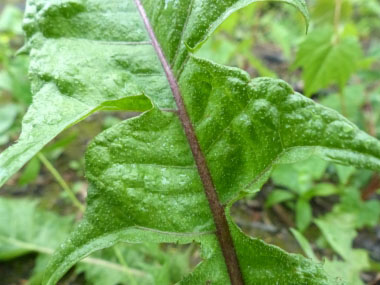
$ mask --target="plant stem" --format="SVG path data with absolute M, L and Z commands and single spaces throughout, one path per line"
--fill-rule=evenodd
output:
M 369 199 L 370 199 L 370 197 L 376 193 L 376 192 L 380 187 L 380 175 L 376 173 L 374 173 L 370 181 L 364 189 L 362 190 L 361 195 L 362 200 L 365 201 Z
M 148 275 L 144 272 L 136 269 L 131 269 L 109 261 L 103 259 L 87 257 L 82 260 L 78 262 L 96 265 L 104 267 L 110 269 L 138 276 L 144 276 Z M 22 249 L 28 251 L 39 252 L 37 253 L 52 255 L 54 252 L 54 250 L 50 248 L 40 246 L 26 242 L 15 239 L 9 237 L 1 236 L 0 234 L 0 240 L 2 243 L 6 243 Z
M 374 262 L 375 261 L 370 261 L 370 268 L 368 268 L 372 271 L 376 272 L 380 272 L 380 263 Z M 378 284 L 377 282 L 376 284 Z
M 37 156 L 44 165 L 54 177 L 59 184 L 64 190 L 68 195 L 70 199 L 73 203 L 80 211 L 82 214 L 85 210 L 85 207 L 83 205 L 77 198 L 74 193 L 65 181 L 58 171 L 42 153 L 40 152 Z M 129 269 L 129 268 L 124 259 L 120 251 L 117 247 L 116 244 L 113 248 L 115 255 L 122 267 L 125 267 L 126 271 L 126 273 Z
M 367 91 L 364 93 L 365 97 L 365 103 L 363 108 L 365 113 L 365 117 L 367 129 L 367 131 L 371 136 L 375 137 L 377 136 L 376 129 L 376 120 L 374 116 L 373 109 L 370 98 L 369 91 Z
M 334 37 L 335 35 L 334 42 L 335 44 L 339 43 L 340 38 L 339 31 L 340 22 L 341 18 L 342 4 L 342 0 L 335 0 L 334 22 Z M 342 114 L 346 117 L 347 117 L 347 111 L 344 93 L 344 88 L 340 86 L 339 91 L 340 102 Z
M 347 110 L 345 97 L 344 92 L 344 88 L 339 88 L 339 92 L 340 104 L 342 113 L 346 118 L 348 114 L 347 115 Z
M 115 255 L 119 262 L 123 267 L 129 268 L 117 245 L 115 245 L 113 246 L 113 250 L 115 254 Z
M 219 200 L 215 186 L 204 155 L 202 151 L 193 126 L 185 105 L 178 83 L 159 43 L 143 6 L 140 0 L 135 0 L 136 5 L 152 42 L 153 46 L 162 65 L 174 97 L 178 110 L 178 115 L 187 139 L 197 167 L 198 171 L 213 217 L 216 229 L 216 234 L 221 248 L 232 285 L 244 285 L 243 277 L 241 272 L 237 255 L 226 216 L 225 209 Z
M 67 184 L 63 178 L 57 170 L 44 155 L 41 152 L 36 155 L 39 159 L 48 170 L 51 173 L 58 183 L 67 194 L 70 199 L 77 208 L 83 213 L 85 209 L 85 208 L 82 204 L 77 198 L 74 193 Z
M 335 0 L 335 4 L 334 21 L 334 30 L 336 38 L 337 42 L 338 41 L 339 35 L 339 28 L 341 15 L 342 5 L 342 0 Z

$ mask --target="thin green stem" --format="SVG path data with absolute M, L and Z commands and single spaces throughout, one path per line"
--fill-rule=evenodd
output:
M 336 44 L 338 44 L 340 40 L 339 28 L 341 20 L 341 16 L 343 0 L 335 0 L 335 4 L 334 21 L 334 37 L 335 35 L 334 42 Z M 342 114 L 346 117 L 347 117 L 347 111 L 344 93 L 344 88 L 340 86 L 339 91 L 340 102 Z
M 144 276 L 148 275 L 144 272 L 136 269 L 131 269 L 127 267 L 102 259 L 89 257 L 87 257 L 79 262 L 101 266 L 110 269 L 138 276 Z M 54 250 L 50 248 L 40 246 L 8 237 L 0 235 L 0 241 L 3 243 L 9 244 L 22 249 L 26 251 L 30 251 L 51 255 L 54 253 Z
M 117 259 L 121 265 L 127 268 L 129 268 L 117 245 L 114 245 L 113 248 L 113 250 Z
M 334 21 L 334 25 L 335 39 L 337 43 L 339 40 L 339 29 L 341 17 L 342 5 L 342 0 L 335 0 L 335 4 Z
M 376 272 L 380 272 L 380 263 L 374 262 L 375 261 L 370 261 L 370 268 L 368 268 L 372 271 Z
M 85 211 L 85 207 L 82 204 L 77 198 L 74 193 L 65 181 L 58 171 L 42 153 L 38 153 L 38 155 L 37 156 L 44 165 L 53 176 L 59 184 L 64 190 L 68 195 L 70 199 L 73 203 L 82 213 Z M 114 245 L 113 249 L 117 259 L 122 266 L 123 267 L 125 267 L 126 271 L 130 270 L 124 259 L 119 249 L 115 246 Z
M 341 109 L 342 113 L 346 118 L 348 114 L 347 113 L 347 109 L 345 97 L 344 92 L 344 88 L 339 88 L 339 94 Z
M 85 209 L 85 208 L 82 203 L 78 200 L 74 193 L 67 184 L 63 178 L 57 170 L 44 155 L 41 152 L 36 155 L 39 159 L 48 170 L 51 173 L 58 183 L 67 194 L 70 199 L 77 208 L 83 213 Z
M 365 98 L 365 103 L 364 107 L 365 115 L 365 119 L 367 128 L 367 132 L 374 137 L 378 136 L 377 135 L 376 128 L 376 119 L 374 115 L 373 108 L 372 104 L 371 103 L 370 95 L 368 90 L 366 90 L 364 94 Z

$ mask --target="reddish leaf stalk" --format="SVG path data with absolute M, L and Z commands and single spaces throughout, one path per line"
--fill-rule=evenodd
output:
M 368 185 L 362 190 L 361 197 L 363 201 L 369 200 L 372 195 L 379 189 L 380 189 L 380 178 L 379 174 L 374 174 L 371 179 Z
M 182 124 L 188 141 L 205 191 L 213 217 L 215 223 L 217 236 L 225 261 L 231 282 L 234 285 L 243 285 L 244 283 L 243 278 L 241 273 L 237 256 L 230 231 L 224 208 L 220 202 L 208 167 L 197 138 L 189 116 L 186 109 L 177 81 L 166 59 L 147 16 L 144 8 L 140 1 L 141 0 L 135 0 L 136 5 L 143 20 L 152 42 L 153 47 L 154 47 L 164 69 L 178 109 L 179 118 Z

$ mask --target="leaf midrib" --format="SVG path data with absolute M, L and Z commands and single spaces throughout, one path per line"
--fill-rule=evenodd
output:
M 135 0 L 135 3 L 149 35 L 153 46 L 165 72 L 168 81 L 175 101 L 178 109 L 178 115 L 181 122 L 191 150 L 198 169 L 198 171 L 213 217 L 216 228 L 216 233 L 224 258 L 232 285 L 243 285 L 244 283 L 237 256 L 234 246 L 228 222 L 226 216 L 225 210 L 219 200 L 205 157 L 202 152 L 192 124 L 184 103 L 177 81 L 160 45 L 157 39 L 144 8 L 140 0 Z

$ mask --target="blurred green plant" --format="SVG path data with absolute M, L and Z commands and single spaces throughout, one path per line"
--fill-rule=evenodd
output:
M 327 167 L 328 163 L 316 157 L 298 163 L 286 165 L 279 165 L 272 174 L 272 179 L 276 186 L 281 186 L 287 188 L 288 190 L 275 188 L 269 195 L 266 201 L 266 207 L 271 207 L 276 204 L 285 202 L 294 210 L 295 214 L 296 225 L 299 230 L 303 231 L 309 226 L 312 221 L 312 208 L 310 204 L 310 200 L 315 197 L 322 197 L 336 194 L 340 191 L 332 184 L 328 183 L 314 183 L 321 179 L 324 174 Z
M 277 76 L 275 72 L 267 67 L 259 57 L 257 57 L 253 51 L 256 43 L 256 34 L 258 29 L 262 24 L 259 18 L 262 9 L 268 10 L 268 3 L 255 3 L 231 15 L 216 31 L 213 37 L 212 36 L 196 54 L 200 57 L 205 58 L 218 63 L 223 64 L 233 65 L 251 72 L 252 73 L 255 69 L 255 75 L 277 78 Z
M 311 31 L 300 43 L 292 68 L 300 67 L 306 95 L 310 96 L 316 94 L 319 102 L 342 113 L 364 130 L 375 136 L 379 135 L 380 117 L 379 58 L 380 52 L 379 38 L 380 14 L 380 3 L 376 1 L 345 0 L 341 1 L 317 0 L 311 2 L 311 12 L 312 16 Z M 306 231 L 314 220 L 322 235 L 317 244 L 319 248 L 331 248 L 336 254 L 325 261 L 325 269 L 333 276 L 342 276 L 347 284 L 364 284 L 359 275 L 365 270 L 378 272 L 379 268 L 369 257 L 368 251 L 361 249 L 353 249 L 353 241 L 357 235 L 357 231 L 365 228 L 372 229 L 378 225 L 380 216 L 380 204 L 378 199 L 363 202 L 361 190 L 365 188 L 373 175 L 373 173 L 339 165 L 323 167 L 313 160 L 277 168 L 272 176 L 275 188 L 269 195 L 266 202 L 267 208 L 281 202 L 288 208 L 294 211 L 297 229 L 291 230 L 307 256 L 317 260 L 309 242 L 300 232 L 304 232 L 314 240 L 312 231 Z M 309 197 L 336 195 L 338 202 L 329 213 L 314 219 Z
M 321 89 L 327 87 L 331 84 L 337 84 L 342 95 L 349 79 L 360 67 L 362 59 L 362 51 L 358 39 L 351 34 L 340 34 L 331 27 L 323 27 L 314 30 L 307 36 L 305 40 L 300 46 L 294 65 L 294 67 L 303 67 L 303 78 L 305 85 L 305 96 L 310 96 Z M 342 102 L 342 110 L 346 113 L 345 102 Z
M 349 225 L 343 223 L 349 222 L 351 216 L 341 216 L 339 217 L 335 216 L 324 218 L 332 220 L 330 223 L 323 220 L 318 220 L 318 225 L 327 241 L 331 247 L 344 254 L 344 257 L 335 256 L 331 259 L 324 258 L 324 268 L 328 274 L 336 280 L 338 284 L 344 284 L 357 285 L 364 284 L 360 278 L 360 274 L 363 270 L 367 270 L 371 268 L 368 252 L 358 249 L 352 249 L 351 243 L 355 234 L 355 231 L 351 229 Z M 307 256 L 315 261 L 319 261 L 307 239 L 298 231 L 292 228 L 291 231 L 294 236 Z M 341 220 L 337 220 L 337 218 L 341 218 Z
M 16 57 L 16 50 L 22 46 L 23 42 L 23 33 L 21 28 L 22 16 L 22 12 L 14 6 L 7 5 L 3 10 L 0 16 L 0 146 L 8 143 L 11 137 L 20 131 L 21 124 L 20 119 L 24 113 L 27 106 L 32 102 L 32 95 L 30 91 L 30 84 L 27 77 L 28 61 L 28 57 L 20 55 Z
M 330 247 L 334 252 L 331 259 L 325 259 L 324 266 L 325 270 L 332 276 L 338 279 L 343 277 L 343 281 L 347 284 L 364 284 L 360 277 L 360 273 L 365 270 L 372 270 L 376 271 L 380 268 L 378 263 L 371 261 L 369 257 L 368 251 L 361 249 L 352 249 L 353 241 L 357 235 L 357 230 L 365 226 L 373 227 L 378 223 L 380 216 L 380 205 L 379 201 L 373 201 L 365 202 L 361 201 L 359 191 L 347 188 L 342 195 L 341 202 L 336 205 L 331 212 L 315 220 L 315 222 L 322 235 L 318 245 L 323 248 Z M 307 256 L 312 259 L 318 260 L 310 244 L 304 236 L 297 230 L 291 229 L 294 236 Z
M 67 237 L 75 225 L 74 217 L 63 217 L 39 208 L 36 200 L 0 198 L 0 261 L 7 261 L 31 253 L 38 254 L 35 267 L 29 280 L 29 284 L 41 284 L 42 276 L 50 255 Z M 124 264 L 120 263 L 113 250 L 109 249 L 98 252 L 85 259 L 77 265 L 76 274 L 84 273 L 87 282 L 94 285 L 135 284 L 172 284 L 180 280 L 183 275 L 189 271 L 190 267 L 189 260 L 192 251 L 191 247 L 184 251 L 176 250 L 162 250 L 158 244 L 129 245 L 120 243 L 117 247 Z

